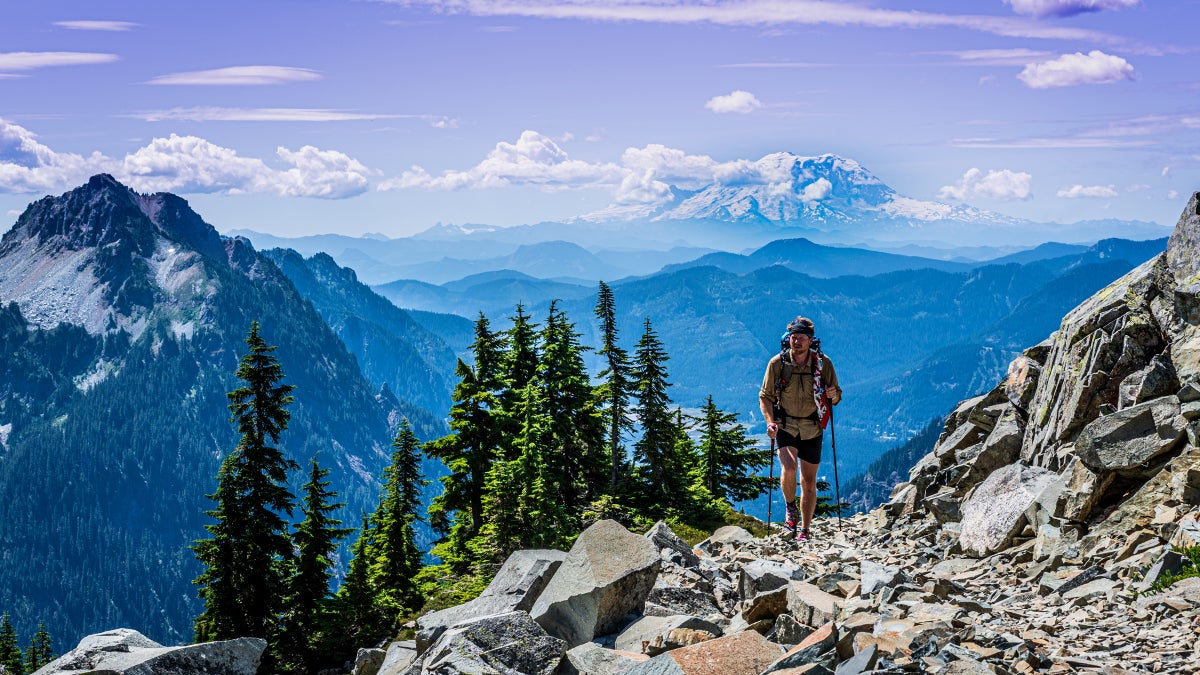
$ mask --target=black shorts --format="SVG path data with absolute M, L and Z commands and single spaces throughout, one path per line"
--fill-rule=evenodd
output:
M 813 464 L 820 464 L 822 451 L 823 433 L 811 439 L 800 439 L 781 429 L 777 433 L 776 439 L 778 447 L 792 447 L 796 448 L 798 460 Z

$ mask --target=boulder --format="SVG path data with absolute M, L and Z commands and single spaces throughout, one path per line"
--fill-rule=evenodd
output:
M 690 546 L 680 538 L 662 521 L 658 521 L 646 534 L 646 538 L 653 542 L 664 561 L 673 563 L 688 568 L 695 568 L 699 566 L 699 559 Z
M 1056 473 L 1037 467 L 1014 463 L 993 473 L 978 486 L 962 507 L 963 516 L 958 541 L 964 552 L 981 557 L 995 552 L 1006 546 L 1026 522 L 1025 512 L 1040 494 L 1056 477 Z
M 519 673 L 531 675 L 551 675 L 556 672 L 566 652 L 566 642 L 550 635 L 523 610 L 479 618 L 450 627 L 438 638 L 425 654 L 422 673 Z
M 787 611 L 787 587 L 781 587 L 776 589 L 762 592 L 743 602 L 742 618 L 750 625 L 762 620 L 769 620 L 773 621 L 780 615 Z
M 1152 399 L 1174 394 L 1181 388 L 1174 366 L 1167 355 L 1160 354 L 1153 357 L 1149 365 L 1142 369 L 1131 374 L 1119 386 L 1118 409 L 1123 409 Z
M 695 589 L 672 587 L 655 587 L 650 591 L 641 614 L 648 616 L 668 616 L 681 614 L 702 617 L 708 617 L 721 612 L 710 594 Z
M 632 533 L 615 521 L 602 520 L 587 528 L 580 536 L 534 605 L 530 614 L 549 633 L 566 641 L 570 648 L 616 630 L 627 615 L 642 608 L 659 572 L 661 560 L 653 543 L 644 537 Z
M 386 653 L 385 650 L 374 648 L 360 648 L 357 653 L 352 671 L 352 675 L 377 675 L 385 658 Z
M 646 655 L 607 649 L 593 642 L 588 642 L 567 651 L 566 659 L 560 669 L 559 675 L 617 675 L 624 673 L 637 664 L 647 661 L 650 657 Z
M 379 668 L 378 675 L 401 675 L 415 662 L 417 655 L 415 642 L 411 640 L 393 642 L 387 647 L 383 661 Z
M 781 656 L 781 648 L 753 630 L 739 633 L 667 652 L 659 655 L 626 671 L 624 675 L 759 675 Z
M 727 545 L 738 546 L 755 540 L 754 536 L 748 531 L 738 526 L 729 525 L 719 528 L 709 537 L 696 546 L 697 549 L 709 555 L 713 555 Z
M 843 599 L 823 591 L 816 585 L 801 581 L 793 581 L 788 584 L 787 591 L 787 607 L 789 612 L 798 623 L 815 628 L 822 626 L 832 620 L 836 616 L 838 603 Z
M 644 617 L 636 621 L 622 631 L 616 638 L 615 646 L 617 650 L 655 656 L 663 652 L 713 639 L 723 634 L 720 627 L 712 623 L 696 617 L 681 615 L 665 617 Z
M 232 640 L 173 647 L 164 647 L 134 630 L 123 628 L 84 637 L 78 646 L 38 670 L 38 675 L 77 675 L 82 671 L 141 675 L 181 673 L 204 673 L 208 675 L 255 675 L 267 642 L 257 638 L 240 638 Z
M 1010 363 L 1004 385 L 1006 397 L 1016 408 L 1022 411 L 1027 411 L 1033 398 L 1041 371 L 1041 362 L 1034 359 L 1027 350 L 1023 355 L 1019 356 Z M 1043 343 L 1048 349 L 1049 343 Z
M 861 580 L 859 593 L 863 597 L 869 597 L 884 588 L 894 586 L 908 581 L 907 577 L 897 568 L 883 565 L 871 560 L 864 560 L 861 565 Z
M 510 555 L 484 592 L 474 599 L 464 604 L 423 615 L 418 619 L 417 648 L 421 654 L 448 627 L 481 617 L 521 610 L 528 612 L 555 572 L 567 556 L 565 552 L 554 550 L 519 550 Z
M 1172 448 L 1185 437 L 1186 421 L 1180 415 L 1180 402 L 1176 396 L 1169 396 L 1138 404 L 1092 421 L 1082 429 L 1075 444 L 1075 449 L 1081 461 L 1094 472 L 1112 472 L 1133 477 L 1146 477 L 1147 464 Z
M 835 648 L 838 641 L 838 630 L 832 621 L 823 625 L 787 652 L 767 669 L 764 673 L 783 673 L 796 668 L 819 663 L 823 655 L 829 653 Z
M 739 577 L 738 591 L 741 597 L 745 599 L 752 598 L 761 593 L 781 588 L 792 580 L 802 579 L 805 571 L 799 566 L 794 564 L 760 559 L 752 561 L 742 566 Z
M 958 480 L 958 485 L 969 488 L 977 484 L 997 469 L 1014 462 L 1019 458 L 1024 431 L 1018 419 L 1017 409 L 1009 405 L 998 418 L 995 425 L 970 463 L 969 470 Z

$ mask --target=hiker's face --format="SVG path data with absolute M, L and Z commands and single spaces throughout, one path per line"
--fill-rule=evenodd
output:
M 789 339 L 791 348 L 802 350 L 808 348 L 811 342 L 811 338 L 805 334 L 799 333 L 794 333 L 789 335 Z

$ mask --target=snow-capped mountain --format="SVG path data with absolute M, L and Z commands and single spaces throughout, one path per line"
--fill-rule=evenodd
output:
M 841 229 L 866 220 L 900 220 L 923 221 L 959 220 L 968 222 L 1017 223 L 1017 219 L 970 207 L 918 200 L 901 195 L 856 161 L 833 154 L 805 157 L 778 151 L 746 165 L 742 171 L 719 177 L 719 181 L 694 191 L 672 188 L 676 197 L 652 216 L 655 220 L 714 219 L 733 221 L 767 221 L 784 224 L 803 224 L 821 229 Z

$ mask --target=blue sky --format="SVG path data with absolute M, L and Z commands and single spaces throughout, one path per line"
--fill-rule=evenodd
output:
M 92 174 L 106 170 L 141 191 L 169 190 L 183 195 L 218 230 L 248 228 L 286 236 L 323 232 L 409 234 L 439 222 L 510 225 L 573 217 L 609 207 L 661 200 L 663 183 L 697 186 L 775 151 L 850 156 L 907 197 L 972 205 L 1019 217 L 1062 222 L 1108 217 L 1174 223 L 1192 190 L 1200 189 L 1200 71 L 1191 29 L 1200 17 L 1195 0 L 876 0 L 872 2 L 603 0 L 551 3 L 510 0 L 111 2 L 50 1 L 8 6 L 0 32 L 0 229 L 6 229 L 29 201 L 75 187 Z

